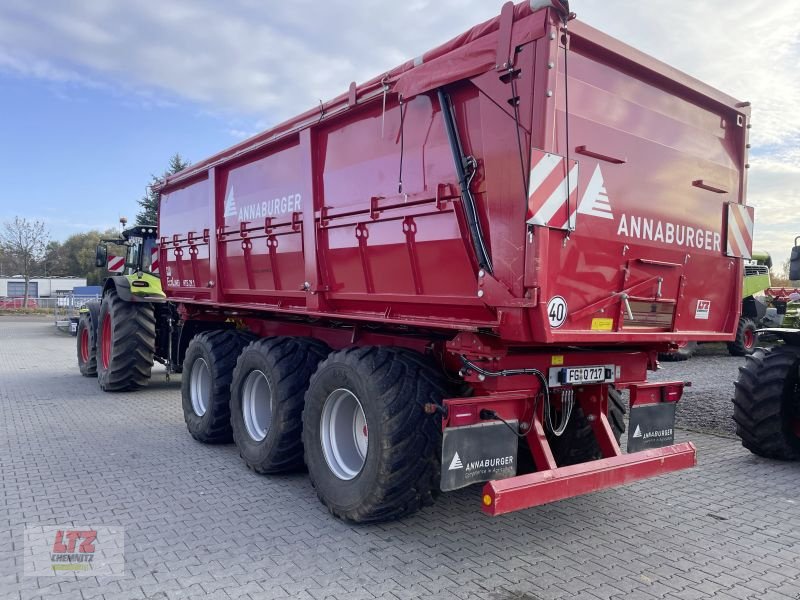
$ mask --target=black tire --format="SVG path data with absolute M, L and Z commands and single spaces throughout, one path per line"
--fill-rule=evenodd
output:
M 140 389 L 148 384 L 154 362 L 155 338 L 155 317 L 153 307 L 150 303 L 125 302 L 117 294 L 113 288 L 104 297 L 100 308 L 97 331 L 98 379 L 101 389 L 112 392 Z M 103 355 L 103 339 L 106 320 L 110 321 L 110 350 L 107 359 Z
M 302 418 L 305 394 L 311 377 L 319 364 L 330 352 L 329 346 L 313 338 L 291 337 L 271 337 L 254 341 L 241 352 L 235 367 L 231 389 L 231 422 L 233 437 L 242 458 L 250 469 L 262 474 L 271 474 L 291 471 L 303 468 Z M 264 381 L 269 385 L 262 390 L 271 396 L 267 407 L 269 423 L 264 429 L 264 438 L 258 439 L 258 431 L 252 436 L 242 407 L 248 405 L 245 396 L 248 391 L 249 381 Z M 251 428 L 257 425 L 250 423 Z
M 203 332 L 193 337 L 186 350 L 183 365 L 185 375 L 182 379 L 181 391 L 184 419 L 188 430 L 193 438 L 203 443 L 229 443 L 232 439 L 232 432 L 230 424 L 230 397 L 232 377 L 238 354 L 255 337 L 247 333 L 230 329 Z M 200 382 L 201 359 L 205 364 L 207 376 Z M 199 393 L 203 393 L 203 400 L 199 403 Z M 198 384 L 206 390 L 198 390 Z
M 561 436 L 547 435 L 555 459 L 558 466 L 566 466 L 590 461 L 602 458 L 602 453 L 598 444 L 591 425 L 586 418 L 578 402 L 575 403 L 572 415 L 566 429 Z M 612 386 L 608 387 L 608 420 L 618 444 L 625 430 L 625 419 L 626 409 L 622 394 Z
M 684 342 L 676 349 L 672 351 L 664 353 L 659 353 L 659 360 L 667 362 L 680 362 L 688 360 L 696 353 L 698 346 L 698 342 L 694 341 Z
M 93 327 L 91 318 L 88 313 L 81 313 L 78 323 L 76 335 L 77 339 L 77 355 L 79 370 L 84 377 L 97 377 L 96 333 Z
M 747 317 L 741 317 L 738 324 L 735 341 L 726 343 L 729 353 L 733 356 L 746 356 L 754 353 L 758 342 L 757 327 L 754 321 Z
M 441 464 L 441 417 L 425 414 L 424 406 L 429 403 L 440 404 L 447 391 L 442 375 L 419 354 L 405 349 L 389 347 L 362 347 L 348 349 L 333 353 L 321 364 L 311 380 L 303 415 L 305 456 L 311 480 L 321 501 L 335 517 L 357 523 L 388 521 L 409 515 L 432 503 L 438 494 Z M 367 448 L 362 467 L 351 479 L 344 479 L 337 476 L 328 463 L 323 449 L 322 418 L 324 406 L 333 392 L 341 389 L 348 390 L 356 397 L 364 413 Z
M 800 436 L 797 432 L 800 421 L 800 348 L 791 346 L 776 346 L 770 349 L 758 348 L 754 354 L 747 356 L 745 366 L 739 368 L 739 378 L 735 383 L 734 408 L 733 417 L 736 424 L 736 432 L 745 448 L 760 456 L 784 460 L 800 460 Z

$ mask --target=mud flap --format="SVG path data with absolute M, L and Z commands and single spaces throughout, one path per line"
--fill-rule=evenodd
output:
M 517 472 L 517 459 L 518 439 L 513 430 L 504 423 L 496 421 L 467 426 L 448 428 L 443 431 L 442 454 L 442 464 L 440 486 L 443 491 L 449 491 L 465 487 L 474 483 L 506 478 L 515 476 Z M 516 430 L 518 426 L 515 420 L 507 422 Z
M 628 428 L 628 441 L 627 452 L 630 453 L 648 449 L 665 447 L 674 444 L 674 429 L 676 404 L 672 402 L 662 402 L 654 404 L 648 404 L 631 407 Z

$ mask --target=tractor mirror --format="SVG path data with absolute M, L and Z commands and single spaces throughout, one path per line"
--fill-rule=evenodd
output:
M 800 246 L 796 246 L 792 248 L 790 257 L 789 266 L 789 277 L 790 281 L 795 281 L 800 280 Z
M 96 267 L 106 267 L 107 261 L 107 246 L 104 244 L 98 244 L 96 247 L 96 254 L 95 263 Z

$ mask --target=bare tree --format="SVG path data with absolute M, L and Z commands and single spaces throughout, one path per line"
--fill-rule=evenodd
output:
M 24 278 L 24 292 L 23 307 L 27 307 L 29 292 L 29 284 L 32 272 L 38 262 L 43 260 L 49 237 L 49 233 L 42 221 L 29 221 L 24 218 L 16 217 L 12 222 L 6 222 L 0 234 L 0 245 L 6 258 L 11 262 Z

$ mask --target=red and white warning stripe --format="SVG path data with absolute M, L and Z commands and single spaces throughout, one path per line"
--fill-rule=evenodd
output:
M 152 274 L 157 275 L 159 274 L 159 252 L 158 248 L 153 248 L 151 255 L 151 266 L 150 270 Z
M 748 259 L 752 258 L 752 243 L 753 239 L 754 213 L 753 207 L 743 205 L 735 203 L 728 204 L 727 225 L 727 250 L 726 254 L 729 256 L 740 257 Z
M 574 211 L 577 206 L 578 195 L 577 191 L 579 174 L 577 161 L 570 160 L 568 164 L 566 159 L 560 156 L 535 149 L 532 151 L 527 220 L 528 224 L 565 229 L 574 227 Z
M 125 265 L 125 256 L 108 256 L 107 261 L 107 271 L 114 273 L 119 273 L 124 271 Z

